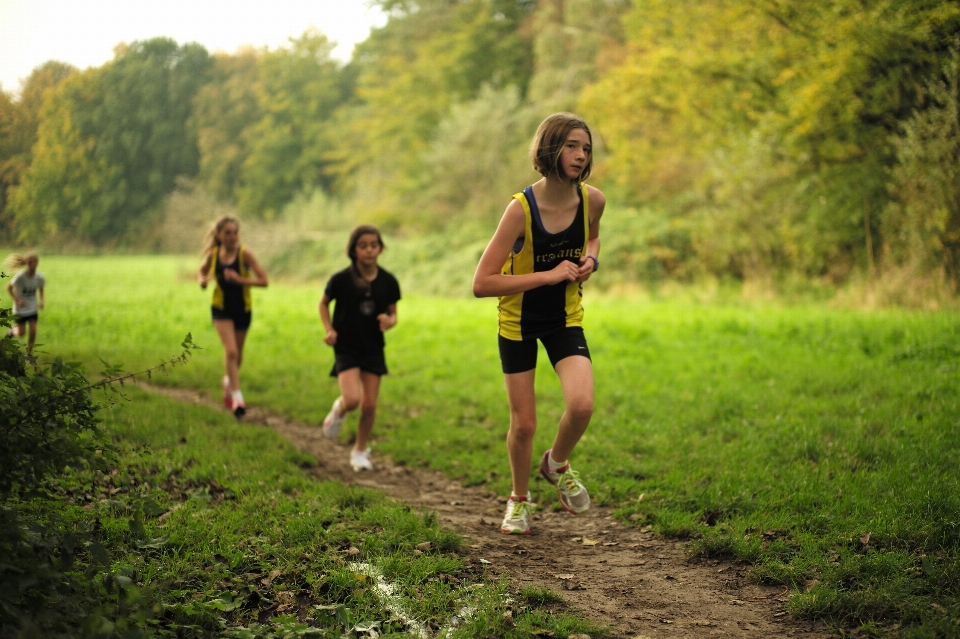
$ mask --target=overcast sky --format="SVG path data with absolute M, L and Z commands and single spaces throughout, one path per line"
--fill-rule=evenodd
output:
M 165 36 L 180 43 L 199 42 L 212 53 L 218 51 L 233 52 L 243 45 L 278 47 L 286 43 L 289 37 L 300 35 L 313 25 L 339 44 L 333 53 L 338 59 L 349 60 L 354 45 L 367 37 L 371 27 L 385 25 L 386 17 L 377 9 L 369 8 L 369 0 L 0 0 L 0 89 L 15 92 L 34 67 L 52 59 L 67 62 L 82 69 L 103 64 L 112 59 L 114 47 L 119 43 Z

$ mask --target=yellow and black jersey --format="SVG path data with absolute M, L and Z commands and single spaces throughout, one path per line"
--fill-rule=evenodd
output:
M 221 310 L 231 312 L 249 312 L 253 306 L 249 286 L 241 285 L 225 281 L 223 271 L 228 268 L 237 271 L 241 277 L 246 278 L 250 277 L 250 270 L 245 258 L 245 246 L 241 245 L 233 262 L 229 264 L 222 264 L 219 259 L 219 246 L 214 246 L 212 250 L 209 277 L 216 282 L 213 292 L 212 307 Z
M 585 254 L 589 231 L 589 208 L 587 187 L 582 183 L 579 188 L 580 201 L 576 216 L 568 228 L 555 234 L 544 230 L 537 204 L 531 186 L 513 196 L 522 206 L 525 213 L 525 229 L 523 238 L 518 239 L 502 270 L 503 275 L 518 275 L 552 270 L 564 259 L 579 264 L 580 257 Z M 581 304 L 582 284 L 575 282 L 561 282 L 553 285 L 543 286 L 528 291 L 499 298 L 499 334 L 510 341 L 543 337 L 565 327 L 577 327 L 582 325 L 583 309 Z

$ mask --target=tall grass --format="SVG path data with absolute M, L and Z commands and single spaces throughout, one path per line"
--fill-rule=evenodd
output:
M 588 294 L 586 324 L 597 380 L 596 415 L 573 460 L 596 500 L 637 524 L 651 524 L 662 534 L 692 540 L 693 551 L 714 555 L 727 554 L 752 562 L 755 579 L 794 587 L 793 612 L 876 629 L 899 622 L 901 636 L 945 636 L 955 633 L 960 615 L 960 424 L 956 417 L 960 409 L 960 319 L 951 314 L 888 310 L 869 313 L 812 306 L 703 305 L 698 303 L 595 296 Z M 374 446 L 401 463 L 434 467 L 470 483 L 507 491 L 509 474 L 504 445 L 507 414 L 495 344 L 495 302 L 486 300 L 423 298 L 405 286 L 398 327 L 387 335 L 390 376 L 384 380 Z M 197 262 L 191 258 L 102 258 L 44 258 L 48 308 L 41 318 L 40 339 L 46 351 L 98 365 L 97 357 L 132 368 L 151 364 L 173 351 L 188 330 L 204 349 L 192 364 L 156 381 L 217 392 L 222 352 L 208 321 L 208 293 L 201 293 L 191 278 Z M 322 343 L 316 308 L 320 286 L 277 285 L 255 293 L 254 321 L 241 375 L 247 400 L 314 424 L 320 421 L 338 391 L 328 375 L 333 355 Z M 544 360 L 538 372 L 538 451 L 549 446 L 562 406 L 559 386 Z M 546 486 L 537 480 L 533 493 L 547 497 Z

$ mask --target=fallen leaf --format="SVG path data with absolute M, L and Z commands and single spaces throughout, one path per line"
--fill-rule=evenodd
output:
M 426 551 L 431 549 L 432 545 L 431 542 L 427 541 L 428 542 L 424 542 L 417 544 L 417 548 L 422 551 Z
M 599 540 L 589 539 L 585 537 L 584 537 L 582 541 L 582 545 L 587 546 L 593 546 L 597 545 L 598 542 L 599 544 Z
M 859 540 L 863 545 L 868 545 L 870 541 L 871 535 L 871 531 L 865 531 L 860 535 Z
M 351 556 L 360 554 L 361 551 L 357 548 L 355 546 L 351 546 L 346 552 Z
M 660 623 L 668 624 L 672 624 L 674 623 L 673 620 L 663 619 L 659 619 Z
M 603 544 L 603 546 L 610 547 L 619 545 L 619 542 L 607 542 Z
M 479 562 L 482 564 L 491 564 L 492 562 L 487 560 L 483 558 L 479 558 Z
M 573 574 L 554 574 L 554 575 L 557 579 L 566 580 L 572 579 L 576 576 Z

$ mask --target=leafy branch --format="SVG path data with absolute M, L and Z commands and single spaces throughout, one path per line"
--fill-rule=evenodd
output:
M 167 369 L 187 363 L 195 350 L 203 349 L 192 341 L 192 333 L 187 333 L 181 344 L 181 353 L 161 362 L 155 366 L 136 372 L 127 372 L 122 369 L 122 365 L 112 365 L 100 358 L 101 363 L 106 367 L 101 371 L 102 379 L 79 390 L 90 390 L 97 389 L 117 391 L 115 384 L 122 386 L 128 381 L 134 380 L 139 376 L 146 376 L 147 379 L 151 379 L 154 372 L 167 372 Z

